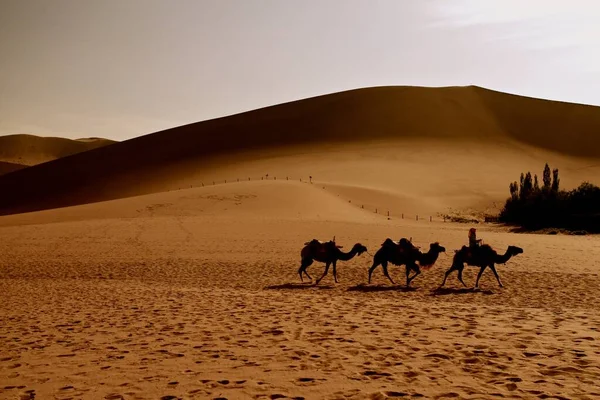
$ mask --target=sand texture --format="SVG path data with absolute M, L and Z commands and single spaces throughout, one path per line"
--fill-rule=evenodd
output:
M 600 320 L 599 301 L 600 239 L 595 237 L 513 234 L 494 226 L 479 226 L 479 236 L 502 252 L 509 244 L 521 246 L 525 252 L 497 268 L 505 287 L 500 289 L 489 270 L 483 275 L 479 290 L 472 290 L 477 269 L 466 267 L 464 289 L 452 274 L 444 290 L 437 290 L 453 252 L 465 243 L 467 226 L 452 223 L 390 219 L 346 202 L 335 193 L 312 183 L 270 181 L 242 182 L 156 194 L 82 206 L 0 218 L 0 299 L 0 398 L 113 399 L 275 399 L 496 398 L 555 398 L 588 399 L 600 397 Z M 315 237 L 326 240 L 334 236 L 345 252 L 360 241 L 373 255 L 386 237 L 410 237 L 423 249 L 436 240 L 448 249 L 435 266 L 414 280 L 409 290 L 404 287 L 404 267 L 389 267 L 397 286 L 391 285 L 378 268 L 367 285 L 367 271 L 373 260 L 368 253 L 338 264 L 338 285 L 330 274 L 318 286 L 300 282 L 297 272 L 302 243 Z M 307 270 L 315 278 L 323 272 L 323 264 L 317 262 Z

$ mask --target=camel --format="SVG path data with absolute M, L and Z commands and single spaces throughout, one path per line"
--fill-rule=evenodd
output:
M 446 273 L 440 288 L 444 286 L 447 278 L 452 271 L 458 271 L 458 280 L 466 287 L 462 277 L 462 273 L 466 263 L 469 266 L 481 267 L 476 280 L 475 288 L 478 288 L 479 281 L 485 269 L 489 267 L 494 274 L 500 287 L 503 287 L 498 274 L 495 268 L 495 264 L 504 264 L 513 257 L 519 254 L 523 253 L 523 249 L 516 246 L 509 245 L 504 255 L 500 255 L 488 245 L 482 245 L 474 252 L 467 246 L 463 246 L 460 250 L 456 250 L 454 256 L 452 265 Z
M 445 252 L 445 248 L 437 242 L 431 243 L 428 253 L 423 253 L 408 240 L 403 237 L 399 242 L 395 242 L 388 237 L 374 256 L 373 264 L 369 270 L 369 284 L 371 281 L 371 277 L 374 270 L 380 265 L 382 266 L 384 275 L 389 279 L 392 284 L 395 284 L 389 274 L 387 269 L 388 263 L 399 266 L 406 265 L 406 286 L 409 287 L 411 282 L 421 273 L 418 262 L 422 268 L 427 269 L 431 268 L 435 263 L 440 253 Z M 410 278 L 410 271 L 415 271 L 414 275 Z
M 333 265 L 333 273 L 335 282 L 338 283 L 337 277 L 336 264 L 338 260 L 347 261 L 367 251 L 366 247 L 359 243 L 355 244 L 350 252 L 345 253 L 339 249 L 343 246 L 336 245 L 335 240 L 326 242 L 322 242 L 316 239 L 310 241 L 305 243 L 305 247 L 301 251 L 301 265 L 298 271 L 302 282 L 304 273 L 312 281 L 312 277 L 306 271 L 309 266 L 315 261 L 322 262 L 326 264 L 323 275 L 315 282 L 316 286 L 327 275 L 330 265 Z

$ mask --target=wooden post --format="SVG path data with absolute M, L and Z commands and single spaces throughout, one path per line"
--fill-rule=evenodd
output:
M 387 215 L 389 218 L 390 214 L 389 209 L 387 212 Z
M 276 177 L 274 177 L 274 180 L 276 180 Z
M 290 177 L 286 176 L 286 181 L 290 179 L 288 178 Z
M 224 183 L 227 183 L 227 180 L 224 180 Z
M 213 181 L 213 187 L 215 185 L 215 181 Z
M 402 212 L 401 217 L 403 219 L 404 219 L 404 215 Z
M 201 186 L 204 187 L 204 184 L 202 182 Z
M 432 216 L 430 216 L 430 222 L 432 222 Z
M 362 206 L 360 207 L 364 209 L 364 205 L 360 205 Z
M 378 209 L 376 207 L 375 212 L 376 213 L 378 213 Z
M 237 178 L 237 182 L 239 182 L 239 178 Z
M 416 215 L 416 219 L 418 222 L 419 218 L 418 215 Z

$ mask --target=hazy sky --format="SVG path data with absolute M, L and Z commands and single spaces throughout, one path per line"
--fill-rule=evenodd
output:
M 363 0 L 213 0 L 0 0 L 0 134 L 22 133 L 76 137 L 101 136 L 122 140 L 175 126 L 312 96 L 359 87 L 389 85 L 447 86 L 472 84 L 529 96 L 600 105 L 600 4 L 596 1 L 510 0 Z

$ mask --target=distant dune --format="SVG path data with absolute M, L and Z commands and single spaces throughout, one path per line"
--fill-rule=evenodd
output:
M 71 155 L 111 144 L 116 142 L 111 140 L 98 138 L 90 138 L 73 140 L 64 138 L 54 137 L 44 137 L 32 135 L 20 134 L 14 135 L 0 136 L 0 161 L 29 166 L 36 165 Z
M 53 161 L 0 177 L 0 190 L 6 194 L 0 200 L 0 214 L 24 212 L 107 200 L 156 192 L 221 180 L 251 177 L 260 179 L 261 175 L 298 178 L 313 175 L 319 183 L 341 185 L 344 193 L 357 194 L 364 200 L 366 191 L 372 190 L 371 204 L 377 204 L 377 194 L 385 192 L 385 204 L 394 204 L 394 195 L 407 207 L 422 206 L 428 211 L 450 207 L 484 207 L 507 196 L 509 182 L 525 169 L 541 170 L 546 160 L 561 169 L 563 185 L 576 185 L 583 179 L 593 180 L 600 177 L 600 108 L 510 95 L 477 87 L 424 88 L 420 87 L 378 87 L 354 90 L 306 99 L 170 129 Z
M 20 164 L 12 163 L 8 162 L 0 161 L 0 175 L 2 175 L 21 169 L 26 168 L 27 166 Z

